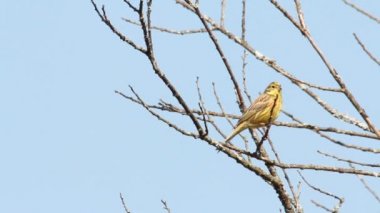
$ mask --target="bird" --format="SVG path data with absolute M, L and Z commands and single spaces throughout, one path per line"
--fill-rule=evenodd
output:
M 229 142 L 231 139 L 244 130 L 248 128 L 253 129 L 263 127 L 267 125 L 277 119 L 281 110 L 282 106 L 282 92 L 281 84 L 277 82 L 272 82 L 267 86 L 265 90 L 256 100 L 252 102 L 250 106 L 243 114 L 240 118 L 231 134 L 225 139 L 225 143 Z

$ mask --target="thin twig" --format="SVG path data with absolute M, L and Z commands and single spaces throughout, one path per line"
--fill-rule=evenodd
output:
M 285 169 L 281 169 L 284 174 L 285 179 L 288 184 L 290 190 L 292 194 L 294 202 L 293 204 L 296 211 L 300 213 L 301 211 L 302 213 L 302 207 L 299 200 L 299 197 L 295 191 L 292 183 L 289 176 L 288 175 L 287 171 Z M 282 162 L 278 153 L 276 150 L 272 141 L 269 137 L 268 140 L 268 141 L 270 145 L 272 151 L 275 155 L 276 159 L 279 163 L 283 163 Z
M 333 194 L 319 188 L 314 186 L 308 182 L 304 176 L 303 176 L 301 172 L 297 171 L 300 176 L 307 185 L 314 190 L 320 193 L 333 198 L 339 200 L 341 200 L 341 198 Z
M 261 159 L 268 163 L 276 166 L 280 168 L 289 169 L 296 169 L 309 170 L 322 171 L 338 173 L 354 174 L 358 174 L 366 176 L 380 177 L 380 173 L 378 172 L 374 172 L 363 170 L 354 169 L 346 168 L 333 167 L 320 165 L 308 164 L 291 164 L 277 163 L 273 160 Z
M 213 89 L 213 93 L 216 100 L 217 104 L 219 107 L 222 113 L 221 113 L 223 118 L 224 116 L 225 118 L 229 124 L 230 124 L 233 129 L 235 126 L 232 122 L 230 118 L 225 112 L 224 108 L 220 100 L 220 98 L 218 94 L 217 95 L 216 86 L 214 82 L 212 83 Z M 243 139 L 243 140 L 247 149 L 249 147 L 248 145 L 249 143 L 246 137 L 245 137 L 241 134 L 238 135 Z M 240 118 L 240 116 L 235 117 L 238 118 Z
M 172 123 L 168 120 L 164 118 L 157 113 L 150 109 L 148 106 L 139 96 L 133 89 L 130 85 L 130 88 L 132 92 L 136 97 L 141 105 L 149 112 L 155 117 L 159 120 L 165 123 L 170 127 L 181 133 L 181 134 L 195 138 L 198 138 L 198 135 L 194 133 L 190 132 L 187 131 L 180 128 L 176 125 Z M 127 97 L 122 93 L 118 91 L 115 91 L 115 93 L 116 93 L 123 96 L 123 97 Z
M 301 8 L 301 5 L 300 0 L 294 0 L 296 7 L 296 9 L 300 25 L 300 27 L 305 28 L 306 28 L 306 25 L 304 19 L 304 14 Z
M 291 21 L 292 24 L 298 28 L 302 28 L 300 24 L 296 21 L 296 19 L 291 16 L 289 12 L 282 7 L 276 0 L 270 0 L 271 3 L 290 21 Z
M 248 91 L 248 89 L 246 79 L 246 74 L 247 58 L 248 54 L 246 49 L 243 49 L 242 62 L 242 70 L 243 82 L 243 86 L 244 92 L 250 102 L 252 102 L 252 99 Z M 241 36 L 242 40 L 246 42 L 246 0 L 242 0 L 242 8 L 241 27 Z
M 205 114 L 206 110 L 207 109 L 203 109 L 205 108 L 200 104 L 202 103 L 198 103 L 201 111 L 202 112 L 202 116 L 204 123 L 205 133 L 203 134 L 208 135 L 209 133 L 208 128 L 207 121 L 205 117 L 206 113 Z
M 96 12 L 102 21 L 103 22 L 110 28 L 112 32 L 118 36 L 121 40 L 127 43 L 135 49 L 145 54 L 147 50 L 140 46 L 135 43 L 129 38 L 116 29 L 108 18 L 106 13 L 104 5 L 102 7 L 102 12 L 100 12 L 97 5 L 94 1 L 95 0 L 91 0 L 93 6 Z
M 370 193 L 377 201 L 378 202 L 380 203 L 380 198 L 378 194 L 369 186 L 365 180 L 361 175 L 357 175 L 358 178 L 361 182 L 365 188 L 365 189 L 369 191 Z M 349 166 L 354 169 L 356 168 L 351 164 L 353 163 L 349 163 Z
M 197 77 L 196 82 L 197 91 L 199 100 L 199 106 L 201 110 L 205 127 L 206 131 L 206 135 L 208 135 L 208 129 L 206 121 L 205 115 L 208 117 L 207 122 L 211 123 L 219 134 L 222 135 L 223 138 L 226 138 L 226 136 L 220 129 L 216 124 L 212 118 L 207 112 L 206 108 L 205 110 L 205 105 L 203 100 L 202 95 L 200 88 L 199 81 L 199 77 Z M 249 157 L 248 156 L 247 159 L 250 163 L 251 161 Z M 242 154 L 238 153 L 239 156 L 242 157 L 243 157 Z M 248 150 L 248 148 L 245 149 Z
M 312 202 L 315 206 L 320 208 L 328 212 L 335 213 L 337 212 L 335 212 L 331 209 L 330 209 L 327 207 L 314 200 L 311 200 L 311 204 Z
M 302 183 L 300 180 L 297 185 L 297 190 L 296 195 L 295 195 L 297 200 L 299 201 L 300 199 L 302 184 Z M 297 213 L 302 213 L 304 212 L 302 206 L 298 206 L 295 208 L 299 210 L 299 212 Z M 297 202 L 296 204 L 298 204 Z
M 351 136 L 355 136 L 368 138 L 378 140 L 380 140 L 376 135 L 366 133 L 356 132 L 355 131 L 339 129 L 334 127 L 321 127 L 314 125 L 301 122 L 299 123 L 292 123 L 276 121 L 272 125 L 281 126 L 293 128 L 299 128 L 312 130 L 316 131 L 331 132 L 338 134 L 342 134 Z
M 221 144 L 221 145 L 240 153 L 261 160 L 270 165 L 273 165 L 280 168 L 287 169 L 295 169 L 308 170 L 323 171 L 336 173 L 353 174 L 358 174 L 366 176 L 380 177 L 380 173 L 379 172 L 375 172 L 363 170 L 354 169 L 337 167 L 328 166 L 312 164 L 302 164 L 284 163 L 280 163 L 276 161 L 268 159 L 259 155 L 256 153 L 247 152 L 247 151 L 239 149 L 238 148 L 229 146 L 229 144 Z
M 166 213 L 171 213 L 171 211 L 167 204 L 167 202 L 163 200 L 161 200 L 161 203 L 165 206 L 163 208 L 168 212 Z
M 134 12 L 138 13 L 139 11 L 132 3 L 131 4 L 129 0 L 123 0 Z
M 242 68 L 243 84 L 243 88 L 244 92 L 247 97 L 250 103 L 251 101 L 252 103 L 252 99 L 250 94 L 249 94 L 247 85 L 246 76 L 247 57 L 248 55 L 246 50 L 244 48 L 242 58 Z
M 131 213 L 131 211 L 129 211 L 125 202 L 122 194 L 120 193 L 119 195 L 124 209 L 125 213 Z
M 221 0 L 221 9 L 220 24 L 222 26 L 224 26 L 225 19 L 226 3 L 227 0 Z
M 305 177 L 300 173 L 302 172 L 297 171 L 299 175 L 300 175 L 302 179 L 309 187 L 318 192 L 325 195 L 333 198 L 337 200 L 338 200 L 338 202 L 336 206 L 332 210 L 312 200 L 312 201 L 315 205 L 324 209 L 327 211 L 334 213 L 340 212 L 339 211 L 344 202 L 344 198 L 343 197 L 339 197 L 333 194 L 321 189 L 322 188 L 316 187 L 308 182 Z
M 335 144 L 342 146 L 346 148 L 354 149 L 366 152 L 375 153 L 380 153 L 380 149 L 376 149 L 367 147 L 363 147 L 349 144 L 347 144 L 338 140 L 334 139 L 326 134 L 321 132 L 321 131 L 328 130 L 332 130 L 334 129 L 329 127 L 327 128 L 320 128 L 322 129 L 318 128 L 320 127 L 314 128 L 315 127 L 311 128 L 310 129 L 322 137 Z M 282 111 L 285 115 L 289 117 L 294 121 L 302 125 L 304 125 L 304 123 L 302 122 L 293 115 L 285 111 Z M 344 134 L 345 133 L 349 135 L 349 131 L 343 130 L 337 130 L 336 132 L 332 131 L 332 132 L 340 134 Z M 374 139 L 378 139 L 377 137 Z M 362 134 L 360 133 L 359 133 L 357 134 Z
M 346 159 L 339 157 L 338 156 L 326 153 L 319 150 L 317 150 L 317 154 L 318 153 L 327 157 L 328 157 L 332 158 L 338 161 L 344 162 L 352 164 L 361 165 L 359 166 L 376 167 L 380 167 L 380 164 L 364 163 L 356 161 L 350 160 L 351 159 Z
M 345 4 L 351 7 L 360 13 L 364 15 L 373 20 L 379 24 L 380 24 L 380 18 L 377 17 L 373 15 L 356 5 L 346 0 L 342 0 Z
M 205 135 L 209 135 L 207 134 L 209 133 L 207 124 L 205 116 L 206 115 L 208 116 L 202 96 L 199 85 L 199 77 L 197 77 L 196 82 L 197 91 L 199 100 L 199 106 L 202 113 L 204 123 L 205 131 Z
M 240 164 L 249 170 L 253 172 L 267 182 L 271 183 L 270 184 L 274 189 L 278 195 L 281 202 L 282 202 L 286 212 L 294 212 L 292 207 L 291 200 L 289 196 L 283 186 L 282 181 L 277 177 L 279 176 L 274 176 L 265 172 L 259 167 L 255 166 L 242 158 L 237 153 L 232 151 L 234 149 L 239 150 L 239 149 L 234 146 L 230 144 L 218 143 L 206 136 L 206 137 L 202 139 L 204 140 L 208 143 L 237 161 Z M 228 145 L 228 147 L 225 146 Z M 231 149 L 232 146 L 232 150 Z
M 355 40 L 356 40 L 363 50 L 369 57 L 371 59 L 380 66 L 380 60 L 375 57 L 366 47 L 355 33 L 353 33 Z
M 151 26 L 151 29 L 167 33 L 179 35 L 195 34 L 200 33 L 206 33 L 207 31 L 207 30 L 203 28 L 195 29 L 177 30 L 161 27 L 155 26 Z M 127 18 L 122 18 L 124 21 L 137 26 L 141 26 L 140 23 Z M 215 27 L 214 29 L 211 30 L 215 30 Z
M 246 0 L 242 0 L 242 10 L 241 25 L 241 36 L 242 40 L 246 41 L 245 40 L 246 34 Z
M 208 110 L 206 110 L 204 104 L 205 106 L 201 93 L 199 83 L 199 77 L 197 77 L 196 84 L 199 100 L 199 101 L 201 105 L 201 112 L 203 117 L 203 121 L 206 121 L 205 116 L 206 114 L 207 118 L 207 122 L 211 124 L 220 135 L 224 138 L 226 138 L 226 136 L 222 131 L 217 125 L 213 119 L 213 117 L 209 115 Z M 161 101 L 165 106 L 169 106 L 171 109 L 173 106 L 166 103 L 162 101 Z M 206 125 L 205 123 L 206 132 L 208 133 L 207 123 Z M 198 114 L 200 113 L 195 113 Z
M 200 138 L 204 137 L 204 131 L 200 124 L 194 115 L 190 110 L 190 109 L 185 101 L 175 87 L 161 70 L 156 60 L 153 50 L 153 44 L 151 34 L 150 24 L 150 20 L 146 21 L 143 12 L 143 0 L 140 0 L 139 14 L 141 27 L 143 32 L 144 36 L 145 43 L 147 47 L 146 53 L 145 53 L 149 60 L 155 73 L 161 80 L 171 92 L 172 94 L 183 108 L 186 113 L 186 114 L 191 120 L 198 132 Z M 147 16 L 148 19 L 150 19 L 150 16 Z M 151 6 L 148 3 L 148 7 Z M 148 8 L 148 12 L 150 9 Z
M 221 103 L 220 99 L 216 91 L 216 87 L 214 82 L 213 84 L 213 88 L 214 96 L 216 99 L 217 103 L 219 107 L 222 112 L 222 117 L 225 117 L 229 124 L 234 128 L 235 126 L 229 118 L 233 118 L 240 119 L 241 116 L 235 116 L 237 117 L 230 115 L 232 114 L 226 114 L 224 108 Z M 258 137 L 255 136 L 253 130 L 251 129 L 249 129 L 251 135 L 256 144 L 260 141 L 259 140 Z M 246 149 L 248 149 L 249 145 L 249 143 L 247 139 L 241 134 L 238 135 L 243 139 L 243 140 L 245 144 Z M 215 115 L 217 114 L 212 114 Z
M 245 109 L 245 107 L 244 100 L 242 96 L 240 87 L 235 78 L 234 73 L 226 57 L 223 52 L 219 43 L 216 37 L 209 26 L 207 22 L 200 11 L 197 5 L 195 5 L 194 8 L 197 15 L 201 21 L 204 27 L 207 31 L 211 40 L 212 40 L 214 44 L 216 49 L 220 56 L 229 74 L 231 80 L 234 86 L 237 97 L 238 104 L 241 112 L 243 113 Z M 188 4 L 192 3 L 188 0 L 186 0 Z
M 378 154 L 380 153 L 380 149 L 377 149 L 368 147 L 364 147 L 351 144 L 348 144 L 343 142 L 339 140 L 334 139 L 326 134 L 319 132 L 318 134 L 322 137 L 333 143 L 341 146 L 346 148 L 353 149 L 365 152 L 371 153 Z

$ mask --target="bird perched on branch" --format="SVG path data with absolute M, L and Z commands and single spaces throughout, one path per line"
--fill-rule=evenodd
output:
M 245 129 L 249 128 L 253 129 L 265 126 L 272 122 L 277 118 L 282 107 L 282 102 L 281 85 L 277 82 L 273 82 L 268 85 L 263 94 L 260 95 L 250 106 L 244 113 L 239 120 L 236 126 L 231 134 L 226 138 L 225 142 L 229 141 L 235 136 Z

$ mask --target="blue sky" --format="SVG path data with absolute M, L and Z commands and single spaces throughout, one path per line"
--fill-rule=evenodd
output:
M 131 212 L 164 212 L 160 199 L 166 200 L 174 212 L 250 212 L 254 209 L 259 212 L 277 212 L 281 206 L 273 190 L 256 177 L 230 159 L 202 142 L 184 137 L 158 121 L 141 108 L 115 94 L 114 89 L 129 93 L 129 83 L 148 102 L 155 103 L 162 99 L 176 103 L 167 88 L 154 75 L 146 58 L 121 41 L 107 29 L 97 16 L 89 1 L 6 1 L 0 9 L 0 95 L 2 99 L 0 107 L 1 120 L 0 125 L 0 212 L 31 212 L 35 213 L 62 212 L 94 213 L 107 212 L 123 212 L 118 193 L 123 193 Z M 364 54 L 354 40 L 352 33 L 356 33 L 376 56 L 380 56 L 378 41 L 380 34 L 379 25 L 351 9 L 338 0 L 326 1 L 307 1 L 303 3 L 306 21 L 316 40 L 376 124 L 380 126 L 379 102 L 376 97 L 376 87 L 380 78 L 379 67 Z M 155 49 L 160 65 L 191 106 L 196 107 L 198 102 L 195 84 L 198 75 L 207 107 L 216 110 L 217 106 L 213 96 L 211 82 L 215 83 L 227 111 L 238 114 L 238 110 L 227 73 L 207 35 L 191 35 L 182 37 L 154 32 Z M 267 1 L 248 1 L 248 42 L 301 79 L 330 86 L 336 86 L 326 69 L 300 33 Z M 378 163 L 378 156 L 344 149 L 328 143 L 309 131 L 279 127 L 273 127 L 270 134 L 285 162 L 304 162 L 346 166 L 345 164 L 329 161 L 317 154 L 316 149 L 355 159 Z M 250 56 L 248 60 L 248 88 L 255 98 L 271 80 L 283 83 L 284 109 L 293 113 L 306 122 L 329 126 L 348 126 L 333 119 L 290 82 Z M 304 171 L 310 182 L 346 198 L 341 212 L 357 212 L 365 206 L 369 212 L 378 212 L 380 207 L 354 176 Z M 172 1 L 154 1 L 153 24 L 176 29 L 197 28 L 201 26 L 199 20 Z M 106 4 L 109 16 L 121 30 L 142 45 L 140 28 L 124 23 L 119 17 L 138 18 L 120 1 L 96 1 Z M 219 37 L 225 51 L 240 80 L 241 56 L 242 52 L 235 44 Z M 331 206 L 335 203 L 304 186 L 301 198 L 306 212 L 317 212 L 309 199 L 314 199 Z M 239 33 L 240 5 L 229 0 L 225 25 L 234 32 Z M 359 117 L 344 98 L 318 92 L 321 96 L 343 112 Z M 215 2 L 201 1 L 202 10 L 217 18 L 219 11 L 215 11 Z M 379 2 L 357 2 L 375 14 L 380 15 Z M 346 141 L 380 148 L 374 141 L 344 137 Z M 164 114 L 179 124 L 193 130 L 187 118 Z M 368 182 L 376 189 L 380 188 L 379 180 L 367 177 Z M 226 133 L 232 129 L 221 120 L 222 128 Z M 293 12 L 292 1 L 282 3 Z M 278 120 L 287 121 L 286 116 L 280 116 Z M 294 170 L 290 175 L 299 180 Z

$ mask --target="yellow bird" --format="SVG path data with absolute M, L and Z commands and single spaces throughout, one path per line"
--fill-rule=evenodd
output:
M 258 97 L 250 106 L 244 113 L 239 120 L 236 126 L 231 134 L 226 138 L 225 142 L 231 141 L 231 139 L 242 131 L 248 128 L 254 129 L 257 128 L 262 127 L 272 122 L 277 118 L 282 107 L 282 102 L 281 85 L 277 82 L 273 82 L 268 85 L 263 94 Z

